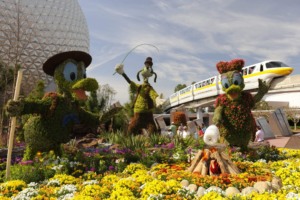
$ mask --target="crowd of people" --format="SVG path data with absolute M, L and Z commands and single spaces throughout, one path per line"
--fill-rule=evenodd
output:
M 203 122 L 198 126 L 195 132 L 191 132 L 188 127 L 183 125 L 182 123 L 177 127 L 174 122 L 172 122 L 168 129 L 167 133 L 168 137 L 172 138 L 176 135 L 178 135 L 182 137 L 182 138 L 186 138 L 191 136 L 195 138 L 196 139 L 203 137 L 207 127 Z M 257 130 L 255 136 L 254 142 L 264 142 L 264 133 L 261 127 L 260 126 L 256 126 Z
M 197 127 L 196 131 L 190 131 L 188 127 L 183 125 L 182 123 L 177 127 L 174 122 L 172 122 L 168 129 L 167 134 L 170 138 L 172 138 L 176 135 L 178 135 L 184 138 L 186 138 L 190 136 L 192 136 L 196 139 L 200 138 L 198 137 L 203 137 L 204 134 L 206 129 L 207 128 L 205 124 L 203 123 Z

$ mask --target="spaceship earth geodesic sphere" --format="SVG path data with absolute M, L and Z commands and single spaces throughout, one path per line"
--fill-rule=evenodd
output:
M 46 86 L 51 83 L 52 77 L 45 74 L 42 69 L 42 65 L 48 58 L 57 53 L 65 51 L 78 50 L 88 52 L 89 48 L 89 35 L 86 20 L 84 15 L 77 0 L 0 0 L 0 60 L 6 64 L 12 66 L 19 64 L 23 70 L 22 90 L 26 95 L 34 88 L 35 84 L 38 80 L 43 80 Z

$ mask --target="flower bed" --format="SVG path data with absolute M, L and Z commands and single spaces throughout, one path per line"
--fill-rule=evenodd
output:
M 54 170 L 54 175 L 47 177 L 43 181 L 27 183 L 22 180 L 11 180 L 0 184 L 0 199 L 31 199 L 35 200 L 42 199 L 146 199 L 250 199 L 300 199 L 300 150 L 280 149 L 278 156 L 286 159 L 275 161 L 267 161 L 262 159 L 255 161 L 249 161 L 252 157 L 245 158 L 245 161 L 237 159 L 236 165 L 244 172 L 238 175 L 221 174 L 220 176 L 202 176 L 196 173 L 190 173 L 185 170 L 190 164 L 185 162 L 170 164 L 166 163 L 156 164 L 149 168 L 143 164 L 133 163 L 126 166 L 122 171 L 114 170 L 98 173 L 91 171 L 76 174 L 73 168 L 73 175 L 66 174 L 67 170 L 59 169 Z M 277 191 L 266 191 L 262 193 L 253 193 L 245 195 L 241 193 L 234 196 L 226 196 L 225 190 L 230 187 L 234 187 L 240 191 L 247 187 L 252 186 L 259 181 L 270 181 L 275 176 L 280 177 L 284 186 Z M 186 187 L 181 183 L 185 180 L 190 184 L 194 184 L 198 188 L 204 189 L 201 195 L 190 188 Z M 67 161 L 60 158 L 60 163 L 56 160 L 56 166 L 49 162 L 49 157 L 40 157 L 43 162 L 48 161 L 48 168 L 54 168 Z M 72 164 L 77 167 L 82 165 L 82 169 L 85 170 L 83 163 Z M 239 153 L 232 153 L 232 158 L 240 157 Z M 217 186 L 218 188 L 211 186 Z

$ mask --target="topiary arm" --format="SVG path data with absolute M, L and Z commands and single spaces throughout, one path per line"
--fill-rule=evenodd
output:
M 213 119 L 212 118 L 213 124 L 217 125 L 222 123 L 222 116 L 224 107 L 222 106 L 217 106 L 215 109 Z
M 48 111 L 51 105 L 51 101 L 50 99 L 46 100 L 28 100 L 20 99 L 22 100 L 14 101 L 9 101 L 7 105 L 7 109 L 8 113 L 12 116 L 15 116 L 29 114 L 46 114 Z
M 115 67 L 116 72 L 114 73 L 117 73 L 123 76 L 128 83 L 129 83 L 130 85 L 131 81 L 127 75 L 125 73 L 123 67 L 124 69 L 124 64 L 117 64 Z M 138 78 L 139 80 L 139 77 Z
M 24 101 L 24 107 L 22 113 L 21 113 L 22 115 L 27 114 L 46 114 L 49 110 L 52 104 L 51 99 L 46 99 L 42 100 L 28 100 Z
M 270 86 L 270 85 L 260 79 L 258 79 L 259 83 L 259 86 L 257 94 L 254 97 L 254 99 L 255 103 L 259 102 L 268 91 Z
M 132 81 L 130 80 L 128 76 L 124 73 L 122 75 L 129 84 L 131 84 Z

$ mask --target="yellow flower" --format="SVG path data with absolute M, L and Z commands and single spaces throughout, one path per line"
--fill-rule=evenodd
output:
M 138 170 L 145 170 L 147 169 L 146 166 L 143 165 L 138 163 L 134 163 L 130 164 L 127 166 L 126 167 L 123 171 L 123 173 L 132 174 L 136 172 Z
M 143 190 L 142 188 L 141 196 L 142 194 L 142 199 L 146 199 L 151 195 L 158 195 L 160 194 L 165 195 L 176 194 L 177 192 L 181 187 L 180 183 L 175 180 L 163 181 L 155 179 L 154 180 L 145 184 Z
M 1 184 L 0 185 L 0 192 L 6 191 L 9 192 L 16 191 L 20 191 L 24 189 L 27 185 L 24 181 L 20 180 L 12 180 L 10 181 L 5 182 Z
M 86 196 L 79 194 L 81 195 L 75 195 L 73 199 L 74 200 L 100 200 L 100 198 L 90 197 L 91 196 Z
M 207 193 L 200 198 L 202 200 L 224 200 L 227 198 L 223 197 L 222 196 L 222 195 L 217 192 L 213 191 L 212 191 L 208 193 Z
M 61 185 L 68 184 L 74 184 L 78 183 L 79 179 L 77 179 L 74 177 L 70 175 L 62 174 L 57 174 L 52 178 L 49 180 L 59 180 L 59 181 Z
M 109 197 L 111 192 L 111 191 L 108 187 L 104 186 L 97 185 L 93 184 L 94 185 L 85 185 L 80 192 L 75 195 L 76 199 L 75 197 L 76 200 L 85 199 L 82 197 L 88 197 L 92 199 L 104 199 Z
M 110 198 L 107 199 L 109 200 L 135 200 L 137 199 L 134 195 L 129 189 L 125 188 L 122 188 L 122 187 L 117 190 L 113 190 L 111 194 Z
M 104 185 L 108 185 L 106 186 L 111 185 L 112 185 L 121 179 L 119 178 L 121 177 L 117 177 L 119 176 L 112 174 L 111 174 L 104 176 L 101 180 L 101 184 Z
M 153 177 L 145 170 L 138 170 L 133 174 L 130 176 L 135 179 L 135 181 L 141 184 L 145 183 L 146 182 L 152 181 L 153 179 Z

